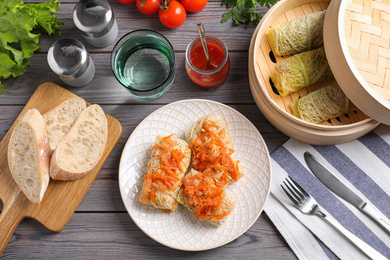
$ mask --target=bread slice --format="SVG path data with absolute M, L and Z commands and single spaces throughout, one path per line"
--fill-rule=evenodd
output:
M 50 154 L 53 154 L 57 146 L 76 120 L 80 114 L 86 107 L 86 102 L 82 98 L 78 97 L 74 97 L 66 100 L 59 105 L 42 115 L 46 125 L 48 134 L 48 138 L 50 150 Z
M 107 119 L 104 112 L 100 106 L 95 104 L 88 107 L 82 112 L 71 128 L 60 142 L 52 156 L 50 166 L 50 175 L 53 179 L 60 180 L 76 180 L 86 175 L 96 166 L 100 159 L 107 143 L 108 127 Z
M 40 203 L 48 186 L 50 177 L 49 174 L 49 168 L 50 158 L 46 127 L 41 114 L 37 109 L 30 109 L 19 121 L 13 131 L 8 146 L 8 163 L 12 176 L 19 187 L 29 200 L 34 203 Z

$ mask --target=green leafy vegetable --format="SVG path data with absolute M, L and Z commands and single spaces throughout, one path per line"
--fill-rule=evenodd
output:
M 325 86 L 306 95 L 297 100 L 291 102 L 290 106 L 295 116 L 309 122 L 314 123 L 319 123 L 326 120 L 340 116 L 348 112 L 349 104 L 349 100 L 336 82 L 334 84 Z
M 317 12 L 299 17 L 299 18 L 285 22 L 273 27 L 268 30 L 268 36 L 271 47 L 275 54 L 281 56 L 303 52 L 318 48 L 323 45 L 323 31 L 324 21 L 326 10 Z
M 23 75 L 30 64 L 29 60 L 36 50 L 40 50 L 39 41 L 40 32 L 44 32 L 48 34 L 60 34 L 63 23 L 57 19 L 54 14 L 60 7 L 60 3 L 56 0 L 47 3 L 29 4 L 24 4 L 22 0 L 0 0 L 0 79 L 6 79 L 11 76 L 16 77 Z M 5 87 L 0 83 L 0 94 L 4 91 Z
M 221 24 L 227 21 L 231 18 L 236 25 L 242 24 L 246 24 L 248 26 L 253 23 L 257 25 L 263 16 L 259 13 L 258 14 L 256 7 L 260 5 L 269 8 L 276 3 L 276 0 L 222 0 L 221 6 L 222 5 L 232 10 L 223 14 L 222 17 Z
M 333 76 L 327 60 L 324 48 L 322 47 L 317 49 L 297 54 L 284 59 L 277 63 L 275 69 L 271 74 L 271 80 L 281 96 L 286 96 L 305 87 L 329 79 Z

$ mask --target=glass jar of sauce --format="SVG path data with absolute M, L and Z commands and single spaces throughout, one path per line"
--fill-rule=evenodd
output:
M 223 84 L 230 72 L 230 59 L 226 45 L 221 40 L 216 37 L 211 35 L 207 35 L 206 38 L 209 55 L 211 64 L 208 64 L 201 42 L 200 37 L 195 38 L 188 46 L 186 50 L 186 57 L 185 66 L 187 74 L 191 81 L 202 88 L 209 89 L 215 88 Z

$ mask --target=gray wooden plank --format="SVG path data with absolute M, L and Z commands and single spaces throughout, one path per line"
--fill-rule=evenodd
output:
M 199 87 L 192 83 L 188 77 L 185 70 L 185 53 L 176 53 L 176 73 L 175 80 L 170 90 L 160 98 L 153 100 L 142 100 L 134 97 L 121 85 L 117 82 L 112 73 L 110 63 L 110 53 L 92 54 L 91 56 L 96 66 L 96 71 L 95 76 L 90 84 L 82 88 L 75 88 L 67 87 L 50 69 L 47 63 L 47 59 L 46 54 L 35 54 L 31 59 L 31 65 L 23 76 L 16 78 L 1 80 L 6 89 L 0 96 L 0 105 L 13 104 L 24 105 L 31 96 L 40 83 L 51 81 L 64 87 L 92 103 L 107 104 L 148 104 L 152 103 L 165 104 L 184 99 L 193 98 L 209 99 L 225 103 L 242 103 L 253 104 L 254 102 L 250 89 L 248 74 L 248 54 L 245 52 L 237 52 L 235 53 L 230 53 L 231 65 L 230 73 L 228 78 L 223 85 L 218 88 L 211 90 L 206 90 Z
M 1 259 L 19 259 L 23 255 L 29 259 L 107 259 L 168 259 L 184 257 L 188 259 L 296 259 L 295 255 L 288 248 L 286 243 L 279 235 L 275 233 L 275 229 L 267 217 L 262 215 L 247 232 L 232 242 L 223 246 L 212 250 L 196 252 L 189 252 L 172 249 L 157 243 L 145 234 L 136 226 L 127 213 L 107 213 L 103 214 L 87 213 L 78 213 L 73 216 L 65 228 L 57 234 L 47 230 L 34 220 L 24 220 L 15 231 L 3 254 Z
M 186 47 L 191 40 L 198 35 L 196 24 L 202 22 L 205 27 L 206 33 L 213 34 L 219 37 L 226 43 L 229 50 L 234 51 L 247 51 L 249 47 L 248 43 L 255 28 L 255 24 L 247 28 L 243 25 L 232 27 L 232 22 L 221 23 L 222 14 L 228 11 L 220 2 L 209 2 L 203 11 L 196 13 L 188 13 L 187 18 L 183 25 L 178 28 L 172 29 L 166 27 L 159 22 L 158 14 L 147 16 L 139 12 L 134 4 L 128 5 L 123 5 L 116 1 L 109 1 L 117 18 L 119 30 L 118 39 L 128 32 L 138 29 L 149 29 L 158 31 L 168 38 L 172 42 L 173 46 L 176 51 L 185 51 Z M 80 33 L 73 22 L 71 14 L 75 4 L 63 2 L 60 9 L 56 14 L 59 20 L 64 22 L 61 36 L 52 35 L 48 36 L 42 35 L 42 40 L 40 44 L 45 52 L 53 42 L 61 37 L 73 37 L 81 41 L 85 44 L 89 51 L 94 52 L 111 51 L 116 41 L 110 46 L 103 48 L 95 48 L 84 41 Z M 258 10 L 261 14 L 265 14 L 268 9 L 264 7 L 259 7 Z

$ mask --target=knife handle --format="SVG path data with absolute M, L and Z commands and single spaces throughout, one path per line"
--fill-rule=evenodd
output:
M 387 258 L 373 248 L 362 240 L 349 231 L 345 228 L 335 219 L 330 215 L 327 215 L 323 213 L 322 217 L 318 214 L 316 215 L 321 217 L 336 228 L 337 230 L 354 244 L 367 256 L 371 259 L 374 260 L 387 260 Z
M 388 218 L 380 212 L 374 208 L 374 207 L 367 203 L 365 206 L 363 206 L 361 210 L 367 215 L 375 221 L 389 234 L 390 234 L 390 222 Z

